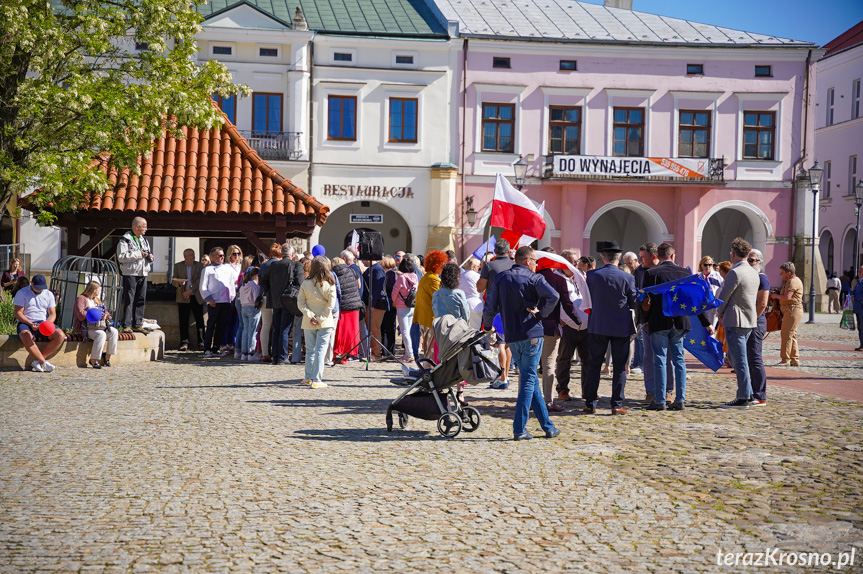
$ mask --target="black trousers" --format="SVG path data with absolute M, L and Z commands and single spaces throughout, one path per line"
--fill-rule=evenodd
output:
M 620 408 L 624 399 L 624 392 L 626 381 L 626 365 L 629 358 L 629 351 L 630 337 L 617 337 L 594 334 L 588 334 L 589 356 L 584 398 L 587 406 L 596 407 L 598 400 L 598 389 L 600 381 L 600 374 L 607 349 L 610 342 L 612 355 L 612 387 L 611 408 Z
M 753 396 L 760 400 L 766 400 L 766 373 L 762 355 L 763 339 L 766 333 L 767 323 L 766 316 L 763 314 L 757 318 L 757 325 L 751 336 L 747 339 L 747 359 L 752 389 Z
M 395 354 L 396 338 L 396 309 L 393 307 L 384 314 L 381 326 L 381 340 L 384 347 L 388 350 L 390 354 Z
M 288 344 L 295 317 L 291 312 L 286 309 L 273 309 L 273 317 L 272 358 L 272 364 L 285 363 L 289 361 L 290 351 Z
M 142 325 L 145 304 L 146 300 L 146 277 L 142 276 L 132 276 L 122 275 L 122 312 L 121 325 L 124 327 L 131 327 L 136 328 Z
M 225 337 L 227 333 L 230 312 L 233 308 L 233 304 L 229 302 L 224 303 L 216 303 L 215 307 L 209 306 L 207 325 L 204 339 L 205 349 L 210 351 L 217 352 L 220 346 L 225 344 Z
M 196 326 L 197 338 L 197 342 L 200 346 L 204 341 L 204 334 L 205 324 L 203 318 L 203 306 L 193 297 L 189 303 L 178 303 L 179 327 L 181 344 L 189 345 L 189 324 L 190 312 L 194 317 Z
M 571 377 L 572 357 L 577 352 L 580 363 L 581 396 L 584 397 L 587 366 L 589 357 L 588 346 L 588 334 L 586 330 L 579 331 L 563 324 L 558 350 L 555 372 L 557 383 L 556 390 L 569 392 L 569 384 Z

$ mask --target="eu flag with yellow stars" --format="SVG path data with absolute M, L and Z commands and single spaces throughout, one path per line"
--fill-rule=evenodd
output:
M 663 314 L 667 316 L 693 316 L 720 306 L 722 301 L 715 298 L 709 284 L 699 275 L 695 274 L 641 290 L 645 293 L 662 296 Z
M 691 331 L 684 334 L 684 348 L 700 361 L 706 366 L 716 372 L 721 368 L 724 362 L 724 357 L 722 345 L 717 339 L 709 336 L 705 327 L 696 319 L 691 322 Z

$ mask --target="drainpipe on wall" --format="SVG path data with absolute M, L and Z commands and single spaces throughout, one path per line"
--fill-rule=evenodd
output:
M 467 64 L 468 40 L 466 37 L 463 42 L 463 60 L 462 97 L 461 155 L 461 163 L 460 167 L 461 177 L 461 201 L 458 206 L 464 206 L 465 190 L 466 149 L 465 146 L 466 122 L 467 73 Z M 459 215 L 461 221 L 462 237 L 462 241 L 460 257 L 463 261 L 465 258 L 465 240 L 464 229 L 465 219 L 463 211 Z
M 796 218 L 797 198 L 799 193 L 797 180 L 798 166 L 802 167 L 807 157 L 808 127 L 808 114 L 810 94 L 810 84 L 809 80 L 812 54 L 811 48 L 807 54 L 805 67 L 804 86 L 804 100 L 803 104 L 804 124 L 801 155 L 792 167 L 793 186 L 794 192 L 790 217 L 790 223 L 791 235 L 789 239 L 788 256 L 787 260 L 792 262 L 794 253 L 795 243 L 793 239 L 796 235 L 796 231 L 795 226 Z M 814 243 L 814 236 L 812 240 Z

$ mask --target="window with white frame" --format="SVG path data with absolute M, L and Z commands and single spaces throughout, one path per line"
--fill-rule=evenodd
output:
M 828 126 L 833 125 L 834 121 L 835 88 L 831 88 L 827 90 L 826 111 L 826 125 Z
M 824 165 L 824 170 L 823 174 L 824 182 L 822 193 L 822 198 L 826 199 L 830 197 L 831 189 L 832 161 L 826 161 Z
M 515 104 L 493 103 L 482 103 L 482 151 L 513 153 L 514 149 Z
M 857 183 L 857 155 L 850 155 L 849 158 L 849 164 L 848 180 L 849 184 L 848 189 L 846 195 L 854 195 L 854 189 Z
M 776 156 L 775 151 L 775 113 L 767 111 L 744 111 L 743 140 L 743 159 L 774 160 Z
M 851 102 L 852 108 L 852 119 L 855 119 L 861 117 L 861 79 L 857 79 L 853 81 L 852 86 Z

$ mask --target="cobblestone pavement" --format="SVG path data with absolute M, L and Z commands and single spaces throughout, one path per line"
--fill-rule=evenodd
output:
M 863 353 L 853 351 L 859 344 L 857 332 L 838 328 L 841 314 L 816 314 L 817 323 L 810 325 L 802 323 L 798 329 L 799 348 L 801 366 L 793 369 L 806 373 L 835 378 L 863 380 Z M 764 342 L 764 350 L 765 364 L 775 366 L 780 360 L 780 334 L 776 332 L 768 335 Z
M 385 432 L 385 407 L 401 390 L 388 383 L 394 365 L 346 366 L 326 370 L 330 388 L 315 390 L 298 386 L 303 368 L 203 359 L 191 352 L 146 365 L 96 370 L 63 369 L 50 374 L 2 373 L 0 381 L 0 572 L 363 572 L 382 571 L 531 572 L 743 572 L 746 567 L 717 566 L 717 551 L 741 553 L 776 547 L 795 552 L 856 552 L 856 572 L 863 570 L 863 405 L 773 386 L 768 406 L 741 411 L 716 408 L 735 393 L 728 375 L 692 371 L 687 391 L 689 407 L 684 412 L 645 412 L 631 399 L 629 415 L 612 417 L 605 401 L 595 415 L 582 415 L 577 399 L 553 418 L 564 433 L 556 439 L 512 442 L 511 416 L 517 390 L 468 389 L 468 398 L 483 414 L 481 428 L 451 440 L 440 438 L 433 422 L 413 420 L 406 431 Z M 747 571 L 826 572 L 831 569 L 771 566 Z M 633 375 L 627 389 L 633 399 L 642 398 L 643 382 Z M 802 339 L 814 339 L 818 333 L 802 331 Z

